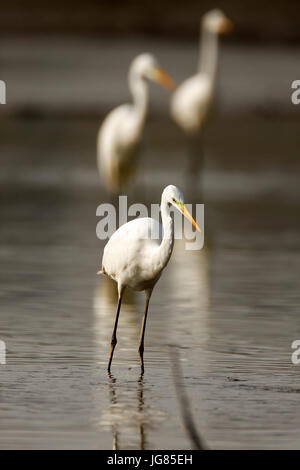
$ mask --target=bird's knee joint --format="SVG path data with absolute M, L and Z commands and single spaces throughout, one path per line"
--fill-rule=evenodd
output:
M 116 346 L 117 342 L 117 338 L 112 338 L 111 342 L 111 346 Z

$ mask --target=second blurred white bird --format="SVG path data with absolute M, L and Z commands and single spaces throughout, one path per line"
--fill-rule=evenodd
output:
M 158 64 L 154 56 L 148 53 L 143 53 L 134 59 L 129 69 L 128 80 L 129 88 L 133 98 L 133 103 L 121 105 L 113 110 L 108 114 L 99 130 L 97 142 L 97 153 L 98 169 L 106 187 L 111 193 L 117 194 L 128 181 L 135 171 L 138 149 L 143 130 L 148 107 L 148 87 L 145 79 L 157 82 L 164 86 L 170 90 L 174 88 L 175 84 L 171 78 Z
M 199 64 L 197 73 L 183 82 L 175 91 L 172 96 L 171 103 L 171 113 L 174 120 L 187 134 L 192 135 L 200 133 L 205 123 L 212 105 L 214 95 L 218 60 L 218 35 L 230 31 L 232 27 L 232 23 L 224 14 L 221 10 L 215 9 L 205 14 L 202 19 L 201 38 Z

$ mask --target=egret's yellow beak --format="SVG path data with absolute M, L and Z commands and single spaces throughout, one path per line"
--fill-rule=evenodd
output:
M 177 85 L 173 79 L 168 75 L 166 71 L 165 71 L 160 67 L 156 66 L 153 71 L 153 80 L 157 82 L 163 86 L 170 91 L 174 90 L 175 89 Z
M 217 32 L 220 34 L 227 34 L 231 33 L 234 28 L 234 26 L 231 20 L 230 20 L 226 17 L 224 17 L 218 28 Z
M 183 215 L 187 218 L 198 231 L 201 232 L 201 230 L 192 216 L 187 209 L 184 204 L 181 203 L 180 206 L 181 211 Z

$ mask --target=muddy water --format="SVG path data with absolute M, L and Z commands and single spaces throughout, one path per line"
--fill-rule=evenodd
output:
M 1 365 L 0 396 L 0 448 L 64 448 L 177 449 L 190 447 L 181 419 L 172 378 L 168 344 L 178 345 L 185 383 L 196 425 L 210 448 L 300 448 L 300 396 L 299 367 L 291 363 L 291 342 L 300 338 L 299 307 L 299 189 L 291 161 L 285 173 L 278 168 L 248 170 L 245 160 L 241 163 L 242 141 L 234 146 L 236 154 L 228 153 L 228 159 L 237 171 L 208 163 L 204 175 L 205 211 L 205 248 L 200 251 L 185 251 L 183 242 L 177 240 L 172 258 L 151 299 L 145 346 L 145 377 L 140 382 L 137 347 L 144 298 L 142 293 L 128 292 L 121 313 L 117 347 L 111 377 L 107 377 L 106 366 L 116 306 L 115 284 L 97 276 L 104 243 L 96 238 L 96 208 L 106 197 L 98 183 L 92 143 L 97 123 L 19 121 L 3 123 L 1 140 L 5 142 L 1 168 L 1 181 L 4 197 L 1 207 L 1 328 L 0 339 L 6 341 L 6 365 Z M 156 165 L 168 137 L 156 139 L 147 136 L 154 155 L 151 165 L 147 158 L 142 162 L 144 191 L 137 188 L 131 199 L 157 203 L 162 188 L 168 183 L 185 184 L 179 178 L 183 147 L 171 151 L 161 165 Z M 219 155 L 223 140 L 211 141 L 212 155 Z M 267 129 L 252 121 L 253 136 L 260 132 L 262 140 Z M 285 140 L 291 147 L 286 154 L 293 155 L 294 126 Z M 274 161 L 279 161 L 281 149 L 272 142 Z M 19 141 L 14 140 L 14 130 L 18 129 Z M 265 141 L 261 151 L 268 158 Z M 73 147 L 76 137 L 81 146 Z M 238 128 L 243 133 L 245 122 Z

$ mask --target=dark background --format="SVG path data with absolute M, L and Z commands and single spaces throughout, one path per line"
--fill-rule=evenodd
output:
M 299 43 L 300 39 L 300 4 L 298 0 L 266 0 L 258 2 L 250 0 L 235 0 L 212 2 L 208 0 L 196 1 L 192 0 L 178 1 L 158 1 L 146 0 L 140 1 L 126 0 L 85 0 L 45 1 L 31 0 L 25 1 L 1 1 L 0 30 L 0 35 L 46 34 L 50 33 L 86 35 L 121 35 L 136 34 L 167 37 L 193 38 L 198 35 L 198 25 L 194 18 L 199 18 L 202 14 L 213 6 L 223 9 L 233 21 L 236 27 L 236 35 L 240 40 L 253 41 Z

